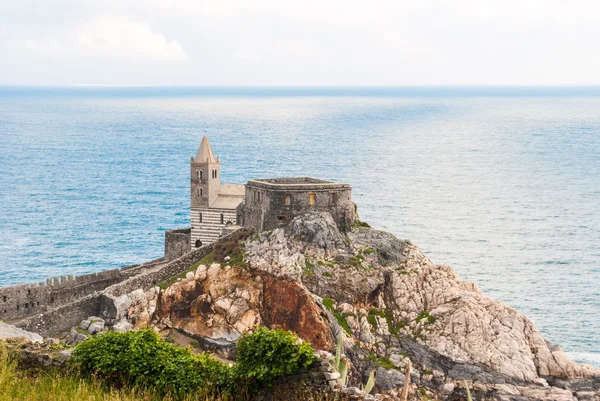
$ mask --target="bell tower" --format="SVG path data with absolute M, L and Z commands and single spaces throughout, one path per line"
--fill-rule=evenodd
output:
M 191 158 L 190 167 L 191 208 L 193 213 L 194 209 L 205 208 L 209 208 L 211 203 L 217 198 L 220 188 L 220 160 L 214 156 L 207 136 L 204 135 L 196 156 Z

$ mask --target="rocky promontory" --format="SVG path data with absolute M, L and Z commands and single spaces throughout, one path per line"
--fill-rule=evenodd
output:
M 413 244 L 359 222 L 351 228 L 337 226 L 328 213 L 314 213 L 297 217 L 285 227 L 258 234 L 247 233 L 219 246 L 177 278 L 110 298 L 113 304 L 111 316 L 100 316 L 106 330 L 126 330 L 150 326 L 179 342 L 190 343 L 228 359 L 235 359 L 236 339 L 259 325 L 292 330 L 319 350 L 334 352 L 338 338 L 343 337 L 343 352 L 350 364 L 348 386 L 356 387 L 365 382 L 372 371 L 376 371 L 375 392 L 397 397 L 405 381 L 404 372 L 409 362 L 412 367 L 410 393 L 413 399 L 465 400 L 465 385 L 470 388 L 476 400 L 600 400 L 600 371 L 590 366 L 575 363 L 558 347 L 546 341 L 531 320 L 510 307 L 483 295 L 475 284 L 459 279 L 452 267 L 435 264 Z

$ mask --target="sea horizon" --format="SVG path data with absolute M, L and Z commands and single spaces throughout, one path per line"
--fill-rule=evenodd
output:
M 129 84 L 110 84 L 16 85 L 0 84 L 0 96 L 64 95 L 101 96 L 128 96 L 132 97 L 160 95 L 168 97 L 205 96 L 334 96 L 383 97 L 462 97 L 492 97 L 515 96 L 537 97 L 560 96 L 576 97 L 585 96 L 600 96 L 600 84 L 586 85 L 573 85 L 569 84 L 559 85 L 416 85 L 412 86 L 398 85 L 330 86 L 310 85 L 306 86 L 254 85 L 208 85 L 161 85 Z

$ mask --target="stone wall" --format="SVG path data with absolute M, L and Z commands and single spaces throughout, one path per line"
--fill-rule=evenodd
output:
M 71 327 L 78 326 L 81 321 L 91 316 L 97 316 L 100 310 L 99 293 L 92 294 L 37 315 L 25 319 L 17 324 L 18 327 L 28 331 L 34 332 L 46 337 L 52 336 L 70 330 Z
M 329 212 L 338 224 L 349 226 L 353 224 L 355 217 L 355 206 L 352 200 L 352 195 L 350 186 L 346 184 L 330 183 L 306 183 L 298 185 L 291 184 L 265 183 L 261 181 L 249 181 L 246 187 L 245 205 L 241 224 L 258 231 L 268 231 L 286 225 L 294 218 L 305 213 L 322 211 Z M 315 202 L 311 205 L 309 199 L 313 193 Z
M 165 248 L 164 255 L 167 260 L 174 260 L 187 253 L 191 250 L 190 246 L 191 236 L 191 228 L 186 228 L 182 229 L 167 230 L 165 233 Z
M 31 316 L 20 322 L 17 326 L 26 330 L 35 332 L 45 336 L 55 335 L 68 330 L 90 316 L 99 316 L 101 312 L 114 309 L 114 305 L 109 305 L 115 298 L 141 288 L 146 290 L 155 286 L 163 280 L 180 274 L 212 251 L 213 243 L 193 250 L 166 264 L 157 260 L 144 269 L 140 269 L 139 273 L 132 276 L 124 274 L 119 269 L 61 280 L 56 279 L 59 284 L 64 286 L 53 291 L 51 285 L 49 293 L 60 294 L 50 306 L 44 308 L 40 302 L 40 308 L 36 310 L 27 309 L 34 313 L 15 317 L 22 317 Z M 17 299 L 26 299 L 29 303 L 34 294 L 43 295 L 43 291 L 28 294 L 27 290 L 48 288 L 48 286 L 36 286 L 24 285 L 0 289 L 0 305 L 4 304 L 2 296 L 6 296 L 6 304 Z M 238 229 L 222 239 L 225 240 L 238 231 Z M 79 287 L 72 283 L 80 283 Z M 96 281 L 92 280 L 95 276 Z
M 17 319 L 44 312 L 106 288 L 127 278 L 119 268 L 107 271 L 77 276 L 72 275 L 49 278 L 42 282 L 0 288 L 0 319 L 5 320 Z

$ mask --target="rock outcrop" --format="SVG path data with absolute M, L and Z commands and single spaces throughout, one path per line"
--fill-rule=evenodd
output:
M 16 327 L 0 321 L 0 340 L 9 339 L 15 339 L 19 338 L 27 340 L 33 342 L 42 342 L 43 338 L 39 334 L 26 331 Z
M 314 296 L 327 300 L 329 307 L 329 321 L 335 333 L 344 328 L 352 335 L 346 343 L 346 350 L 359 374 L 354 380 L 363 380 L 372 368 L 402 369 L 402 356 L 408 356 L 425 372 L 434 371 L 430 381 L 447 382 L 464 379 L 480 383 L 489 390 L 497 384 L 527 387 L 527 383 L 544 383 L 544 378 L 570 380 L 597 381 L 600 370 L 571 361 L 561 349 L 546 342 L 532 321 L 508 306 L 493 300 L 480 293 L 476 285 L 459 279 L 451 267 L 432 263 L 417 247 L 388 233 L 360 226 L 347 233 L 340 232 L 327 213 L 299 217 L 285 228 L 262 234 L 246 244 L 246 257 L 251 268 L 296 281 L 303 286 Z M 398 380 L 389 379 L 389 386 L 396 386 Z M 380 385 L 386 381 L 378 380 Z
M 350 360 L 349 386 L 360 386 L 374 369 L 377 373 L 376 390 L 396 394 L 404 382 L 404 368 L 410 359 L 413 367 L 411 394 L 450 400 L 464 399 L 466 381 L 477 399 L 494 400 L 600 400 L 600 370 L 573 362 L 557 347 L 546 341 L 531 320 L 511 308 L 480 293 L 476 285 L 459 279 L 455 271 L 449 266 L 435 264 L 410 242 L 360 224 L 346 232 L 339 229 L 328 213 L 316 213 L 298 217 L 283 228 L 251 236 L 243 245 L 243 262 L 232 262 L 199 264 L 185 276 L 163 290 L 157 287 L 142 289 L 110 299 L 110 317 L 102 316 L 115 331 L 152 325 L 159 330 L 174 331 L 196 341 L 201 348 L 214 351 L 229 359 L 235 355 L 235 340 L 257 325 L 293 330 L 319 350 L 332 351 L 341 333 L 346 333 L 343 347 L 345 355 Z

